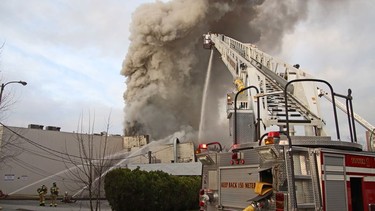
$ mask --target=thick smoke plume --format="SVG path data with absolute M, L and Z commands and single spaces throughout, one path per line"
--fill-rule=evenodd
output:
M 285 33 L 292 30 L 296 23 L 306 17 L 306 1 L 290 0 L 286 1 L 256 0 L 176 0 L 165 3 L 160 1 L 140 6 L 133 15 L 130 38 L 131 42 L 121 73 L 126 77 L 127 88 L 124 94 L 125 105 L 125 135 L 149 134 L 155 141 L 181 130 L 198 131 L 200 116 L 202 95 L 209 55 L 209 51 L 202 49 L 202 34 L 209 32 L 225 34 L 243 42 L 250 42 L 259 46 L 263 49 L 274 52 L 279 50 L 280 43 Z M 209 127 L 205 126 L 208 135 L 207 139 L 212 139 L 227 136 L 229 130 L 223 126 L 224 110 L 219 112 L 220 108 L 225 102 L 221 100 L 232 86 L 232 79 L 229 72 L 221 65 L 216 52 L 216 60 L 213 67 L 209 96 L 208 123 Z

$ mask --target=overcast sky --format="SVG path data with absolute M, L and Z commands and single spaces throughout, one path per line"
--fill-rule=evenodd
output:
M 83 116 L 86 123 L 95 117 L 95 133 L 105 130 L 108 118 L 110 121 L 110 134 L 123 134 L 124 101 L 122 96 L 125 89 L 125 78 L 120 75 L 121 66 L 129 44 L 129 27 L 132 12 L 141 4 L 153 0 L 127 0 L 123 1 L 111 0 L 104 1 L 96 0 L 53 0 L 2 0 L 0 6 L 0 42 L 4 44 L 0 57 L 0 73 L 2 81 L 24 80 L 29 84 L 24 87 L 18 84 L 6 85 L 5 93 L 11 92 L 15 102 L 8 113 L 2 116 L 2 121 L 8 125 L 26 127 L 30 123 L 62 127 L 61 131 L 76 131 L 80 117 Z M 346 93 L 348 87 L 353 90 L 355 111 L 371 123 L 375 125 L 375 97 L 373 93 L 375 72 L 375 41 L 373 37 L 375 33 L 375 4 L 373 0 L 361 0 L 357 1 L 345 1 L 330 11 L 316 1 L 310 1 L 309 16 L 284 38 L 282 51 L 274 55 L 292 64 L 296 63 L 316 77 L 330 81 L 339 93 Z
M 79 119 L 83 116 L 85 123 L 94 121 L 96 133 L 105 130 L 108 118 L 110 121 L 110 132 L 116 134 L 122 134 L 123 110 L 124 104 L 122 96 L 125 89 L 125 78 L 120 73 L 122 62 L 126 54 L 129 43 L 129 26 L 131 19 L 131 15 L 137 6 L 148 1 L 132 0 L 121 1 L 63 0 L 31 0 L 23 1 L 3 0 L 0 5 L 0 42 L 5 42 L 0 59 L 0 66 L 2 81 L 24 80 L 29 84 L 24 87 L 18 84 L 11 84 L 6 87 L 5 92 L 12 92 L 15 101 L 3 122 L 15 126 L 27 127 L 30 123 L 43 125 L 60 126 L 62 131 L 77 131 Z M 83 130 L 87 130 L 87 126 L 84 126 Z
M 283 51 L 279 56 L 289 63 L 293 64 L 298 63 L 311 74 L 317 78 L 327 80 L 333 87 L 337 93 L 343 94 L 347 94 L 348 87 L 352 90 L 354 111 L 375 127 L 375 97 L 374 93 L 375 87 L 374 79 L 375 75 L 375 25 L 372 20 L 375 20 L 375 1 L 369 0 L 360 0 L 358 1 L 325 1 L 325 4 L 319 4 L 318 1 L 310 1 L 309 13 L 307 20 L 302 22 L 297 26 L 295 31 L 291 33 L 284 38 Z M 357 133 L 360 138 L 364 139 L 364 128 L 357 125 Z M 346 122 L 346 118 L 341 118 L 339 123 Z M 324 7 L 328 4 L 335 4 L 334 7 Z M 348 128 L 341 128 L 342 131 Z M 346 103 L 342 99 L 341 102 Z

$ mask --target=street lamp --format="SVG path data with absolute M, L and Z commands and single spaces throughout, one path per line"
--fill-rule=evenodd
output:
M 27 82 L 23 81 L 9 81 L 11 82 L 4 83 L 1 85 L 0 96 L 0 105 L 1 103 L 3 91 L 6 85 L 13 83 L 18 83 L 23 85 L 23 86 L 27 85 Z

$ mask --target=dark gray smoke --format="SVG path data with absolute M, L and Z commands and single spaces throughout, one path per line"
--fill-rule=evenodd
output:
M 285 32 L 292 31 L 297 22 L 306 17 L 306 1 L 289 0 L 285 1 L 256 0 L 175 0 L 166 3 L 158 2 L 142 5 L 134 12 L 131 27 L 130 46 L 121 72 L 126 78 L 127 89 L 124 94 L 125 105 L 125 135 L 149 134 L 155 140 L 165 137 L 178 131 L 185 130 L 196 131 L 199 127 L 202 95 L 209 55 L 209 51 L 202 49 L 202 35 L 208 31 L 225 34 L 243 42 L 250 42 L 256 44 L 265 50 L 275 51 L 279 49 L 281 40 Z M 209 94 L 209 108 L 205 110 L 209 113 L 209 127 L 205 127 L 211 136 L 206 139 L 212 139 L 227 136 L 228 130 L 222 120 L 226 112 L 219 114 L 219 107 L 225 103 L 220 101 L 232 85 L 232 79 L 229 73 L 218 60 L 218 53 L 216 53 L 216 60 L 213 69 Z

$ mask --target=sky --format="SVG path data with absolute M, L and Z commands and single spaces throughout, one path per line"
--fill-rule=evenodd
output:
M 347 95 L 349 87 L 352 91 L 354 112 L 375 127 L 375 113 L 373 109 L 375 105 L 374 84 L 375 70 L 375 40 L 373 36 L 375 32 L 375 25 L 372 20 L 374 20 L 375 16 L 373 12 L 375 5 L 375 1 L 360 0 L 358 1 L 326 1 L 326 3 L 335 3 L 334 9 L 324 4 L 319 4 L 318 1 L 310 2 L 309 15 L 305 21 L 299 23 L 294 31 L 284 37 L 282 51 L 278 56 L 284 60 L 292 64 L 297 63 L 304 69 L 315 77 L 321 79 L 328 81 L 333 87 L 336 93 Z M 356 124 L 358 138 L 363 143 L 365 131 L 363 127 Z M 341 116 L 338 122 L 342 125 L 346 125 L 346 117 Z M 340 99 L 343 104 L 346 101 Z M 342 115 L 342 111 L 337 112 Z M 342 131 L 347 128 L 339 129 Z
M 8 125 L 26 127 L 30 124 L 35 124 L 61 127 L 62 131 L 70 132 L 74 131 L 89 130 L 96 132 L 106 131 L 108 122 L 110 134 L 123 134 L 123 113 L 124 103 L 122 95 L 125 89 L 125 78 L 120 73 L 122 62 L 126 54 L 129 43 L 129 27 L 132 11 L 141 4 L 148 1 L 131 0 L 123 1 L 95 1 L 87 0 L 79 1 L 67 0 L 56 1 L 40 0 L 20 1 L 4 0 L 0 6 L 0 42 L 4 44 L 0 57 L 0 71 L 2 82 L 23 80 L 29 83 L 24 87 L 18 84 L 8 84 L 4 90 L 4 94 L 11 93 L 14 102 L 8 112 L 2 116 L 2 121 Z
M 105 131 L 108 124 L 110 134 L 123 134 L 124 106 L 123 93 L 126 88 L 124 76 L 119 74 L 129 45 L 129 26 L 133 11 L 140 5 L 154 0 L 128 0 L 124 1 L 112 0 L 105 1 L 95 0 L 53 0 L 2 0 L 0 6 L 0 43 L 4 43 L 0 56 L 0 78 L 2 82 L 24 80 L 28 85 L 12 84 L 6 86 L 4 94 L 11 94 L 11 98 L 14 102 L 8 111 L 1 113 L 1 122 L 13 126 L 25 127 L 29 124 L 38 124 L 46 126 L 57 126 L 66 132 L 91 130 L 87 123 L 91 123 L 94 132 Z M 375 113 L 372 108 L 375 104 L 374 90 L 375 42 L 373 38 L 375 31 L 375 12 L 375 2 L 371 0 L 344 1 L 335 5 L 334 9 L 318 3 L 321 1 L 310 1 L 308 15 L 283 37 L 281 50 L 270 54 L 292 64 L 299 63 L 302 68 L 316 77 L 331 82 L 337 92 L 345 94 L 350 87 L 353 91 L 354 111 L 375 126 Z M 79 124 L 82 119 L 83 125 Z

